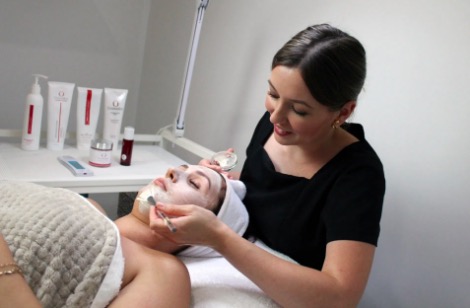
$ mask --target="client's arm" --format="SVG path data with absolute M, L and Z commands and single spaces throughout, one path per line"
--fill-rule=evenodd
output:
M 4 307 L 41 307 L 40 303 L 27 283 L 23 276 L 19 273 L 7 274 L 5 273 L 0 275 L 0 306 Z M 2 234 L 0 234 L 0 273 L 11 268 L 11 265 L 8 269 L 6 264 L 14 264 L 14 260 L 10 250 Z

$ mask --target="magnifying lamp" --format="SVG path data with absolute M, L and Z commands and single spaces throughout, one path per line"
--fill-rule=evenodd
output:
M 176 137 L 182 137 L 184 134 L 184 121 L 187 104 L 193 71 L 196 55 L 200 35 L 204 14 L 206 9 L 208 5 L 209 0 L 201 0 L 196 13 L 195 22 L 191 39 L 191 43 L 187 61 L 184 81 L 179 105 L 177 115 L 174 126 L 174 133 Z

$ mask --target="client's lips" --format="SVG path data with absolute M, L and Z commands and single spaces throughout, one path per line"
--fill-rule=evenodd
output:
M 160 187 L 163 191 L 167 191 L 165 182 L 163 178 L 158 178 L 153 181 L 153 182 L 156 186 Z

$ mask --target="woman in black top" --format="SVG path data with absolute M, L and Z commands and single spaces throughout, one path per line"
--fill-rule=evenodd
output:
M 247 157 L 239 178 L 246 184 L 247 192 L 244 202 L 250 214 L 250 224 L 248 235 L 255 236 L 272 248 L 295 259 L 299 264 L 290 263 L 268 253 L 231 231 L 211 213 L 191 205 L 175 207 L 168 204 L 158 204 L 159 209 L 171 216 L 182 216 L 171 219 L 178 225 L 178 232 L 171 234 L 165 230 L 165 225 L 153 215 L 151 227 L 179 243 L 207 245 L 215 249 L 280 305 L 287 307 L 353 307 L 357 305 L 365 289 L 372 264 L 380 229 L 380 222 L 385 186 L 383 168 L 379 158 L 365 139 L 362 125 L 345 123 L 355 109 L 357 98 L 363 86 L 366 73 L 365 50 L 358 40 L 330 25 L 316 25 L 299 32 L 278 51 L 273 60 L 265 104 L 267 111 L 260 120 L 247 150 Z M 206 159 L 203 164 L 210 165 Z

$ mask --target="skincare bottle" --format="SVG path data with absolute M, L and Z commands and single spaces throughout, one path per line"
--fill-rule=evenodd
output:
M 47 149 L 57 151 L 63 150 L 69 118 L 73 93 L 75 85 L 74 83 L 48 81 L 48 93 L 47 128 Z
M 114 150 L 118 152 L 118 143 L 120 136 L 121 131 L 124 108 L 125 108 L 128 91 L 127 89 L 104 88 L 104 113 L 103 134 L 103 138 L 110 141 L 114 144 Z
M 47 79 L 47 77 L 42 75 L 37 74 L 33 74 L 35 81 L 31 89 L 31 93 L 27 95 L 26 102 L 26 106 L 24 116 L 23 128 L 21 146 L 23 150 L 38 150 L 40 141 L 41 133 L 41 127 L 43 108 L 43 98 L 41 95 L 41 89 L 39 83 L 39 78 L 43 78 Z
M 134 138 L 134 128 L 132 127 L 125 127 L 124 133 L 124 137 L 122 143 L 122 149 L 120 161 L 120 164 L 125 166 L 129 166 L 131 162 Z
M 77 97 L 77 148 L 80 150 L 89 150 L 92 141 L 95 137 L 96 129 L 100 111 L 101 103 L 102 89 L 89 88 L 81 87 L 77 87 L 78 96 Z

